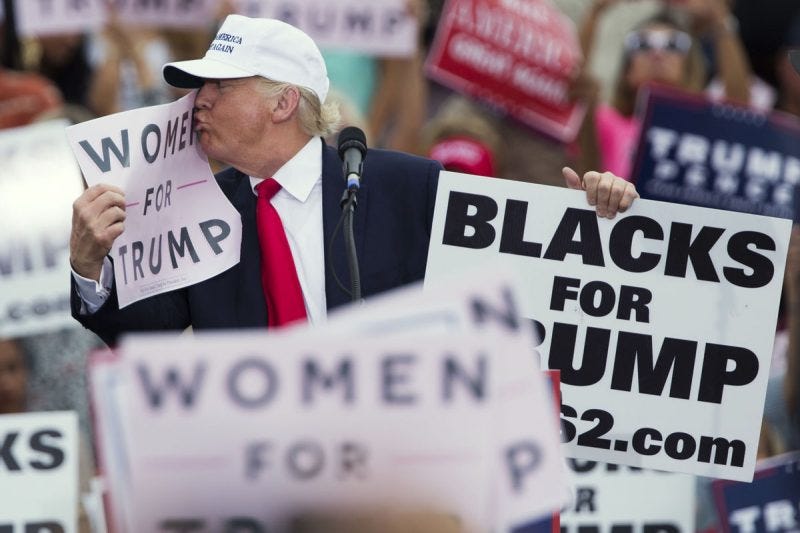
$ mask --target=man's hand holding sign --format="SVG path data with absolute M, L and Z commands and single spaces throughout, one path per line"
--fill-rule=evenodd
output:
M 69 127 L 67 131 L 69 140 L 87 181 L 92 185 L 74 204 L 70 257 L 73 269 L 89 283 L 100 281 L 104 258 L 107 254 L 113 259 L 117 296 L 121 308 L 145 298 L 191 285 L 220 273 L 238 262 L 241 237 L 241 218 L 224 196 L 212 175 L 205 156 L 194 139 L 192 120 L 194 95 L 190 94 L 174 103 L 122 113 Z M 125 220 L 129 221 L 127 232 L 123 231 Z
M 564 167 L 563 173 L 567 186 L 572 189 L 585 190 L 588 204 L 596 207 L 597 216 L 613 219 L 618 212 L 625 212 L 639 196 L 634 185 L 627 181 L 620 178 L 609 172 L 602 173 L 594 171 L 586 172 L 583 176 L 579 176 L 572 168 Z
M 120 187 L 100 183 L 90 187 L 73 203 L 73 214 L 72 231 L 70 239 L 70 260 L 73 270 L 82 277 L 99 282 L 104 259 L 110 252 L 114 242 L 123 232 L 126 215 L 125 194 Z

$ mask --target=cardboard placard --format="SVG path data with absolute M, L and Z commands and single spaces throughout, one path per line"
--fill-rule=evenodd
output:
M 794 452 L 770 458 L 759 463 L 752 483 L 747 484 L 716 480 L 712 484 L 721 525 L 725 533 L 744 533 L 754 531 L 769 533 L 790 533 L 800 528 L 800 511 L 797 507 L 800 503 L 800 453 Z
M 629 211 L 613 220 L 599 218 L 580 191 L 445 172 L 440 175 L 425 282 L 431 288 L 466 266 L 490 265 L 498 261 L 517 271 L 523 283 L 520 301 L 523 316 L 538 322 L 544 338 L 539 350 L 543 368 L 560 369 L 562 399 L 562 428 L 568 456 L 598 461 L 738 480 L 752 479 L 790 228 L 786 220 L 642 200 L 637 200 Z
M 77 532 L 78 488 L 78 425 L 76 412 L 44 412 L 7 415 L 0 415 L 0 440 L 3 452 L 0 456 L 0 492 L 2 499 L 0 518 L 0 529 L 7 531 L 46 531 L 72 533 Z
M 780 112 L 765 114 L 747 108 L 711 102 L 698 96 L 659 88 L 647 90 L 645 114 L 632 177 L 641 196 L 645 198 L 792 219 L 794 190 L 800 180 L 800 120 Z
M 581 60 L 581 53 L 574 24 L 548 0 L 447 0 L 426 65 L 426 71 L 429 77 L 459 92 L 487 102 L 498 109 L 547 135 L 564 142 L 570 142 L 575 138 L 585 113 L 585 107 L 569 100 L 570 81 Z
M 73 201 L 83 190 L 80 172 L 70 151 L 64 131 L 67 121 L 52 121 L 24 127 L 0 131 L 0 158 L 3 162 L 3 172 L 0 176 L 0 196 L 3 200 L 3 208 L 0 212 L 0 227 L 4 228 L 0 241 L 0 338 L 29 335 L 77 325 L 70 315 L 69 275 L 69 243 Z
M 114 274 L 120 308 L 142 299 L 200 282 L 228 269 L 239 261 L 241 241 L 241 216 L 222 192 L 195 137 L 192 118 L 195 93 L 192 92 L 174 103 L 127 111 L 75 125 L 66 129 L 70 145 L 89 185 L 104 183 L 119 186 L 125 193 L 126 209 L 125 230 L 114 242 L 110 255 L 114 262 Z

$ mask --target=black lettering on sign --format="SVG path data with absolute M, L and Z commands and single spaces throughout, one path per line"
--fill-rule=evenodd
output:
M 372 11 L 369 7 L 363 8 L 352 6 L 346 11 L 345 15 L 347 31 L 354 32 L 369 33 L 372 28 L 374 15 Z
M 245 477 L 250 480 L 258 478 L 263 470 L 271 465 L 264 455 L 268 452 L 272 452 L 272 443 L 265 441 L 257 441 L 246 444 L 244 464 Z
M 469 396 L 478 402 L 482 402 L 486 398 L 488 376 L 486 355 L 483 355 L 477 358 L 476 367 L 471 373 L 462 367 L 458 359 L 454 357 L 447 357 L 445 360 L 442 390 L 443 392 L 443 400 L 446 402 L 452 402 L 455 395 L 454 389 L 457 382 L 462 384 L 461 388 L 467 391 Z
M 512 331 L 517 331 L 520 327 L 519 317 L 520 317 L 512 291 L 509 287 L 502 287 L 500 296 L 502 301 L 495 305 L 483 298 L 478 296 L 472 297 L 470 301 L 470 308 L 475 324 L 496 323 L 502 327 Z
M 520 492 L 524 489 L 525 479 L 538 469 L 541 463 L 542 455 L 540 448 L 535 441 L 520 441 L 507 448 L 505 454 L 505 458 L 511 486 L 514 492 Z
M 382 400 L 388 404 L 411 405 L 415 404 L 417 399 L 413 392 L 401 389 L 403 385 L 407 385 L 411 378 L 409 367 L 416 363 L 416 356 L 411 354 L 386 355 L 381 363 L 382 377 Z
M 706 345 L 702 369 L 698 400 L 713 403 L 721 403 L 725 385 L 740 386 L 746 385 L 753 381 L 758 374 L 759 362 L 755 354 L 751 351 L 741 347 L 726 346 L 710 343 Z M 733 370 L 728 370 L 728 362 L 734 362 Z
M 311 441 L 303 441 L 292 445 L 287 453 L 286 460 L 288 469 L 297 479 L 304 480 L 309 480 L 314 478 L 323 470 L 325 463 L 325 455 L 323 449 L 318 443 Z
M 162 239 L 163 235 L 159 233 L 158 238 L 158 248 L 156 253 L 155 237 L 151 237 L 151 243 L 149 255 L 149 264 L 150 272 L 155 275 L 159 273 L 161 268 L 162 258 Z M 154 261 L 154 255 L 157 260 L 158 261 Z
M 16 440 L 19 436 L 19 432 L 8 432 L 3 437 L 2 446 L 0 446 L 0 460 L 8 471 L 19 471 L 22 469 L 13 454 L 12 448 Z
M 368 474 L 368 461 L 369 455 L 368 450 L 362 443 L 347 441 L 341 444 L 340 451 L 340 470 L 338 476 L 339 479 L 345 479 L 349 477 L 354 477 L 358 479 L 365 479 Z
M 591 210 L 568 208 L 565 212 L 559 224 L 545 253 L 544 258 L 563 262 L 567 254 L 572 254 L 581 256 L 583 264 L 587 265 L 604 266 L 603 253 L 596 213 Z M 577 239 L 576 233 L 580 235 Z
M 671 228 L 665 270 L 665 275 L 685 278 L 687 274 L 688 264 L 690 260 L 697 279 L 703 281 L 720 282 L 714 264 L 710 257 L 710 251 L 725 231 L 721 228 L 703 226 L 693 240 L 692 238 L 692 224 L 673 222 Z
M 46 456 L 47 460 L 38 459 L 31 462 L 30 465 L 37 470 L 49 470 L 58 468 L 63 464 L 65 456 L 63 450 L 57 446 L 47 442 L 45 439 L 62 439 L 62 433 L 53 429 L 36 431 L 30 438 L 30 449 Z
M 161 140 L 161 132 L 159 127 L 155 124 L 150 124 L 146 125 L 141 134 L 141 145 L 143 154 L 147 163 L 153 163 L 158 158 L 158 154 L 160 150 Z M 156 135 L 155 139 L 156 139 L 155 147 L 151 152 L 149 149 L 149 141 L 151 132 Z
M 658 254 L 643 252 L 637 257 L 633 257 L 632 253 L 633 237 L 640 231 L 644 239 L 649 239 L 663 241 L 664 237 L 663 229 L 655 220 L 642 216 L 629 216 L 619 220 L 612 229 L 609 241 L 609 251 L 612 261 L 620 268 L 629 272 L 638 273 L 650 271 L 657 266 L 662 257 Z
M 227 238 L 230 234 L 230 226 L 224 221 L 220 219 L 212 219 L 200 223 L 200 228 L 205 238 L 215 255 L 219 255 L 223 250 L 219 243 Z M 215 228 L 218 232 L 215 234 L 214 230 Z
M 166 396 L 173 393 L 177 395 L 180 405 L 186 409 L 194 407 L 202 388 L 207 368 L 205 363 L 200 362 L 194 365 L 190 379 L 184 376 L 178 368 L 173 366 L 167 367 L 160 383 L 155 383 L 149 367 L 143 364 L 137 365 L 137 374 L 143 391 L 151 409 L 162 409 L 166 400 Z
M 227 388 L 229 395 L 234 402 L 241 407 L 250 409 L 262 407 L 272 401 L 279 389 L 279 381 L 278 376 L 273 367 L 265 361 L 255 357 L 251 357 L 238 362 L 228 374 L 227 383 Z M 261 381 L 260 390 L 255 393 L 250 390 L 245 391 L 241 383 L 242 377 L 253 376 Z
M 499 251 L 502 253 L 507 253 L 538 258 L 541 254 L 542 244 L 535 242 L 528 242 L 523 239 L 527 216 L 528 202 L 509 199 L 506 204 Z
M 97 167 L 104 173 L 111 171 L 111 157 L 109 152 L 113 153 L 122 166 L 126 168 L 130 166 L 130 155 L 128 129 L 125 129 L 120 131 L 122 149 L 119 148 L 110 137 L 104 137 L 101 141 L 102 159 L 87 140 L 80 141 L 79 144 L 89 156 Z
M 334 371 L 327 373 L 321 369 L 317 361 L 312 359 L 308 359 L 303 363 L 302 378 L 302 400 L 305 406 L 314 402 L 314 388 L 319 387 L 327 391 L 333 389 L 339 383 L 342 391 L 342 398 L 345 404 L 353 404 L 355 397 L 355 392 L 353 370 L 353 366 L 352 361 L 348 358 L 340 360 Z
M 675 398 L 689 399 L 698 342 L 671 338 L 665 338 L 655 362 L 653 356 L 652 336 L 648 335 L 621 331 L 618 337 L 611 388 L 615 390 L 632 391 L 634 368 L 638 375 L 638 391 L 644 394 L 661 395 L 671 373 L 672 377 L 669 396 Z
M 744 231 L 735 234 L 729 239 L 727 248 L 729 257 L 752 270 L 748 275 L 747 270 L 730 267 L 723 267 L 723 274 L 728 281 L 738 286 L 748 288 L 757 288 L 765 286 L 772 280 L 774 273 L 774 265 L 770 259 L 756 252 L 752 249 L 775 251 L 776 245 L 773 239 L 769 236 L 758 232 Z
M 454 191 L 450 192 L 448 203 L 442 244 L 477 249 L 487 248 L 494 242 L 496 235 L 495 229 L 489 222 L 498 215 L 498 205 L 491 197 Z M 467 236 L 467 228 L 471 228 L 473 233 Z M 472 207 L 476 212 L 469 214 Z
M 605 371 L 607 357 L 610 338 L 610 330 L 592 327 L 587 327 L 581 364 L 580 368 L 574 368 L 574 355 L 578 326 L 554 322 L 549 355 L 548 368 L 560 370 L 561 381 L 569 385 L 582 386 L 592 385 L 600 381 Z
M 188 230 L 185 226 L 180 228 L 180 240 L 177 240 L 172 230 L 168 231 L 168 247 L 173 268 L 178 269 L 176 254 L 183 258 L 187 251 L 189 254 L 193 263 L 198 263 L 200 260 L 196 252 L 193 244 L 189 236 Z

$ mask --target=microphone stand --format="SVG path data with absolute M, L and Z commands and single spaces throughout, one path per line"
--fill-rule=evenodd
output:
M 354 220 L 354 212 L 357 205 L 357 187 L 348 187 L 344 192 L 340 204 L 343 211 L 344 223 L 343 234 L 346 254 L 351 284 L 351 301 L 356 302 L 361 300 L 361 284 L 357 253 L 355 244 L 353 224 Z

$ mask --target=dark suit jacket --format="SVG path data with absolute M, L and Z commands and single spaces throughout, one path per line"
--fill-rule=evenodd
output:
M 255 218 L 255 198 L 248 177 L 235 169 L 228 169 L 215 176 L 224 193 L 241 214 L 243 226 L 240 263 L 213 278 L 188 287 L 146 299 L 119 310 L 115 289 L 103 306 L 93 315 L 79 315 L 81 301 L 73 281 L 72 285 L 72 315 L 84 325 L 96 333 L 109 345 L 115 344 L 119 334 L 128 331 L 181 330 L 190 325 L 197 329 L 259 327 L 267 327 L 267 312 L 260 280 L 260 255 Z M 422 279 L 424 275 L 439 171 L 441 167 L 437 162 L 393 151 L 369 150 L 364 161 L 364 174 L 354 221 L 354 232 L 362 283 L 362 295 L 367 296 Z M 341 214 L 340 201 L 345 185 L 341 162 L 335 150 L 323 144 L 322 157 L 323 230 L 325 249 L 325 273 L 327 308 L 331 309 L 349 302 L 350 298 L 336 283 L 332 275 L 332 268 L 349 288 L 349 276 L 343 240 L 340 231 L 329 252 L 328 244 Z

